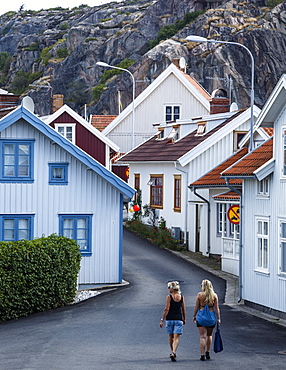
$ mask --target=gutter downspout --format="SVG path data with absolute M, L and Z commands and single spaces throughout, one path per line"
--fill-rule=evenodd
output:
M 207 254 L 209 254 L 211 249 L 210 242 L 210 215 L 211 211 L 210 206 L 210 202 L 199 194 L 197 192 L 195 187 L 193 187 L 189 186 L 189 189 L 194 192 L 194 194 L 206 203 L 207 203 L 208 210 L 207 219 Z
M 242 240 L 242 227 L 240 227 L 239 240 L 239 292 L 238 301 L 239 303 L 242 299 L 242 255 L 242 247 L 243 249 Z M 226 182 L 227 187 L 238 194 L 240 197 L 240 225 L 242 225 L 242 193 L 231 185 L 229 184 L 229 180 L 228 178 L 224 178 Z
M 188 243 L 187 233 L 188 217 L 188 171 L 186 171 L 178 167 L 178 162 L 174 162 L 175 168 L 177 170 L 185 174 L 186 176 L 186 187 L 185 202 L 186 206 L 185 211 L 185 221 L 184 219 L 185 226 L 184 224 L 185 232 L 185 240 L 184 240 L 187 245 Z M 188 249 L 188 244 L 187 247 Z

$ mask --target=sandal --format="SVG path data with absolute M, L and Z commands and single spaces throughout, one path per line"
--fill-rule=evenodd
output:
M 170 355 L 171 361 L 174 362 L 176 361 L 176 354 L 172 352 Z

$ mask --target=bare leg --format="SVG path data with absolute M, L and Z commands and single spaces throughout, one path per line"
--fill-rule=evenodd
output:
M 172 352 L 173 350 L 173 346 L 174 334 L 169 334 L 169 343 L 171 350 Z
M 200 350 L 201 356 L 204 356 L 205 352 L 205 350 L 207 342 L 207 328 L 202 326 L 198 328 L 200 336 Z
M 175 355 L 179 344 L 180 334 L 173 334 L 174 338 L 173 336 L 173 346 L 172 351 Z
M 206 351 L 209 352 L 210 352 L 210 350 L 212 343 L 212 338 L 213 328 L 207 328 L 207 332 L 206 347 Z

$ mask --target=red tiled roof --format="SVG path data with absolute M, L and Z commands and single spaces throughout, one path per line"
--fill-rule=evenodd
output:
M 248 152 L 248 148 L 242 148 L 237 152 L 225 161 L 216 167 L 208 173 L 196 181 L 191 184 L 190 185 L 190 186 L 195 187 L 217 187 L 226 186 L 226 184 L 225 180 L 221 177 L 221 173 L 247 154 Z M 240 179 L 231 179 L 230 182 L 231 185 L 240 185 L 242 184 L 242 180 Z
M 200 85 L 197 81 L 186 73 L 185 73 L 181 71 L 186 79 L 203 95 L 207 100 L 209 100 L 211 99 L 211 95 Z
M 268 136 L 272 137 L 274 133 L 274 128 L 272 127 L 262 127 L 262 129 L 266 132 Z
M 254 172 L 260 167 L 272 158 L 273 154 L 273 137 L 272 137 L 252 152 L 247 155 L 225 171 L 221 174 L 224 176 L 242 177 L 253 176 Z
M 240 200 L 240 196 L 234 191 L 230 191 L 223 193 L 213 196 L 213 199 L 218 200 L 235 200 L 239 201 Z
M 133 150 L 129 153 L 122 157 L 121 162 L 149 162 L 154 161 L 158 162 L 163 161 L 175 161 L 194 148 L 223 127 L 243 112 L 239 111 L 231 117 L 216 127 L 212 130 L 201 136 L 197 136 L 197 132 L 196 130 L 179 140 L 174 142 L 170 139 L 167 138 L 163 139 L 157 139 L 156 135 L 152 137 L 148 140 Z
M 102 131 L 118 116 L 114 115 L 92 115 L 91 119 L 91 123 L 94 127 L 100 131 Z

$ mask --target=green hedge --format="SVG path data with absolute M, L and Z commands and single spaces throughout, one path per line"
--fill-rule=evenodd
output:
M 4 321 L 69 304 L 74 300 L 77 287 L 77 278 L 80 267 L 81 254 L 75 241 L 64 237 L 53 234 L 48 237 L 44 237 L 30 241 L 24 240 L 13 242 L 0 242 L 0 321 Z

